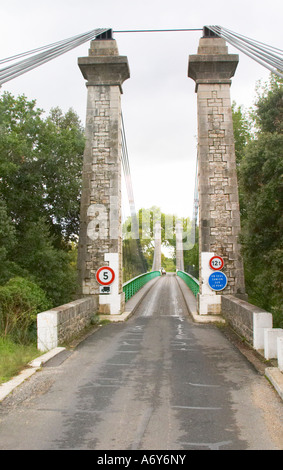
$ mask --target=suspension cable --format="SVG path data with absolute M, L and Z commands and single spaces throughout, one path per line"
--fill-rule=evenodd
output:
M 18 61 L 14 65 L 10 65 L 1 69 L 0 70 L 0 86 L 4 83 L 13 79 L 59 56 L 104 33 L 110 29 L 108 28 L 100 28 L 61 41 L 29 51 L 1 60 L 0 63 L 7 63 L 17 58 L 24 57 L 33 54 L 32 56 L 26 59 Z M 36 51 L 40 53 L 35 54 Z
M 131 238 L 136 241 L 137 253 L 140 259 L 143 272 L 146 272 L 147 266 L 142 250 L 141 244 L 139 236 L 139 226 L 138 219 L 135 206 L 134 195 L 131 176 L 127 145 L 126 138 L 124 120 L 122 112 L 121 114 L 121 120 L 122 124 L 121 128 L 122 140 L 122 165 L 127 192 L 128 196 L 128 200 L 130 208 L 131 220 Z
M 179 32 L 198 31 L 202 31 L 202 28 L 192 28 L 188 29 L 156 29 L 146 30 L 148 29 L 140 30 L 118 30 L 112 32 L 114 33 L 154 33 L 173 32 Z
M 273 47 L 261 42 L 254 40 L 242 35 L 238 34 L 220 26 L 214 26 L 205 26 L 210 30 L 218 36 L 223 38 L 234 47 L 242 52 L 281 78 L 283 78 L 283 52 L 281 49 Z
M 124 123 L 123 114 L 121 115 L 122 127 L 121 125 L 122 133 L 122 163 L 127 191 L 130 210 L 132 222 L 132 232 L 133 238 L 137 239 L 139 238 L 138 225 L 137 216 L 135 206 L 134 196 L 131 175 L 129 161 L 127 145 L 125 132 L 125 128 Z
M 111 31 L 109 28 L 98 28 L 73 37 L 15 55 L 0 60 L 0 64 L 6 64 L 18 59 L 22 59 L 11 65 L 6 66 L 0 69 L 0 86 L 4 83 L 13 79 L 63 54 L 100 35 L 107 34 Z M 283 52 L 281 49 L 271 46 L 259 41 L 251 39 L 243 35 L 234 32 L 226 28 L 214 25 L 204 27 L 210 30 L 217 36 L 222 37 L 233 46 L 266 68 L 283 79 Z M 115 30 L 114 33 L 153 33 L 174 32 L 201 31 L 201 28 L 180 28 L 178 29 L 158 29 L 126 30 Z M 21 58 L 28 57 L 24 59 Z
M 0 64 L 9 62 L 14 60 L 25 56 L 34 54 L 40 51 L 48 49 L 54 47 L 58 45 L 58 46 L 69 41 L 75 40 L 75 39 L 80 37 L 83 35 L 78 35 L 64 40 L 58 41 L 54 43 L 48 45 L 42 46 L 38 48 L 21 53 L 4 59 L 0 59 Z

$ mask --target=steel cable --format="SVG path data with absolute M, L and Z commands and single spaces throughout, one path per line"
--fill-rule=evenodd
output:
M 135 206 L 133 189 L 130 169 L 128 153 L 126 138 L 124 122 L 123 115 L 121 115 L 121 119 L 122 127 L 121 125 L 122 133 L 122 163 L 124 174 L 127 191 L 130 210 L 132 222 L 132 234 L 135 239 L 139 239 L 138 229 L 137 216 Z
M 258 47 L 251 42 L 247 42 L 247 41 L 243 43 L 238 40 L 232 36 L 231 36 L 224 32 L 222 32 L 222 35 L 232 46 L 244 49 L 259 58 L 271 65 L 275 67 L 283 67 L 283 60 L 280 56 L 273 54 L 272 54 L 263 48 L 262 47 Z
M 34 54 L 40 51 L 51 48 L 76 39 L 77 38 L 81 37 L 83 35 L 78 35 L 64 40 L 58 41 L 54 43 L 48 45 L 42 46 L 38 48 L 31 50 L 12 56 L 8 57 L 4 59 L 0 59 L 0 64 L 9 62 L 28 55 Z
M 0 70 L 0 85 L 17 77 L 71 50 L 109 30 L 109 28 L 96 29 L 80 35 L 46 46 L 5 59 L 1 59 L 1 63 L 9 62 L 16 58 L 22 57 L 30 54 L 36 51 L 45 50 L 26 59 L 19 61 L 12 65 L 5 67 Z
M 245 36 L 240 35 L 220 26 L 214 26 L 208 26 L 206 27 L 219 36 L 224 38 L 230 44 L 275 74 L 282 78 L 283 78 L 283 52 L 281 49 L 270 46 L 258 41 L 248 38 Z
M 143 272 L 147 272 L 147 268 L 144 256 L 142 250 L 139 235 L 139 226 L 138 219 L 135 206 L 134 195 L 132 183 L 127 145 L 125 129 L 123 115 L 121 112 L 121 123 L 122 145 L 122 156 L 121 154 L 122 165 L 127 192 L 128 196 L 128 200 L 130 208 L 131 222 L 131 238 L 136 241 L 137 252 L 140 259 Z

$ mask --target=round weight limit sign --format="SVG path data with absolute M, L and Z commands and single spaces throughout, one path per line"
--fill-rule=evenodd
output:
M 218 256 L 214 256 L 210 259 L 209 264 L 210 268 L 214 270 L 215 271 L 221 270 L 222 269 L 224 265 L 224 261 L 222 257 Z
M 105 286 L 112 284 L 115 278 L 115 274 L 113 269 L 107 266 L 102 266 L 104 267 L 99 268 L 97 272 L 96 273 L 96 279 L 99 284 Z

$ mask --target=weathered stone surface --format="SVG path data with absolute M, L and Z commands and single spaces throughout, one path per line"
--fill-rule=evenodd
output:
M 99 286 L 95 277 L 98 268 L 109 263 L 106 259 L 106 254 L 118 254 L 118 270 L 115 282 L 118 282 L 118 295 L 122 295 L 122 239 L 121 216 L 121 102 L 122 83 L 130 76 L 127 58 L 119 55 L 116 40 L 93 40 L 91 44 L 88 57 L 79 58 L 78 63 L 84 77 L 87 81 L 88 92 L 85 136 L 86 140 L 83 165 L 79 247 L 78 252 L 78 267 L 80 291 L 78 295 L 99 295 Z M 103 309 L 109 308 L 104 305 Z
M 256 346 L 254 343 L 254 333 L 255 315 L 259 315 L 265 314 L 270 316 L 272 321 L 272 315 L 257 307 L 241 299 L 239 299 L 231 295 L 222 296 L 221 303 L 221 312 L 224 317 L 231 325 L 235 331 L 246 339 L 252 346 Z
M 228 279 L 227 287 L 216 295 L 223 295 L 232 294 L 241 296 L 245 294 L 243 264 L 240 252 L 239 236 L 240 228 L 240 217 L 234 141 L 232 115 L 230 95 L 231 78 L 234 74 L 238 63 L 238 55 L 229 55 L 225 40 L 218 38 L 201 38 L 197 55 L 190 56 L 188 74 L 196 83 L 198 110 L 198 169 L 199 191 L 199 238 L 200 252 L 210 252 L 223 257 L 225 265 L 223 271 Z M 200 296 L 202 293 L 202 266 L 200 266 Z
M 48 351 L 69 340 L 80 333 L 85 327 L 89 325 L 93 316 L 98 311 L 98 299 L 94 296 L 90 296 L 55 308 L 37 315 L 37 326 L 38 348 L 41 351 Z

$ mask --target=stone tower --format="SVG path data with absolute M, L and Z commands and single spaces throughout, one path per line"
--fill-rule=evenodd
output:
M 100 312 L 118 314 L 123 308 L 122 275 L 122 240 L 121 217 L 121 103 L 122 83 L 130 76 L 127 58 L 119 55 L 116 41 L 112 39 L 103 39 L 97 38 L 91 42 L 88 57 L 78 58 L 78 65 L 85 79 L 88 91 L 85 134 L 86 140 L 83 165 L 78 264 L 80 295 L 99 295 Z M 96 271 L 103 266 L 109 266 L 115 271 L 115 279 L 111 287 L 111 295 L 101 295 L 100 287 L 96 279 Z
M 198 175 L 199 209 L 200 282 L 199 307 L 199 314 L 220 313 L 221 305 L 221 295 L 230 294 L 243 296 L 245 292 L 243 264 L 240 252 L 239 238 L 240 226 L 240 217 L 235 152 L 230 93 L 231 78 L 234 74 L 238 63 L 238 55 L 228 54 L 228 50 L 225 40 L 215 35 L 215 37 L 202 37 L 199 42 L 198 53 L 189 57 L 189 63 L 188 76 L 194 80 L 196 84 L 198 115 Z M 228 281 L 226 289 L 214 292 L 208 285 L 208 278 L 212 271 L 209 267 L 209 259 L 214 255 L 221 256 L 224 260 L 224 266 L 223 271 Z

